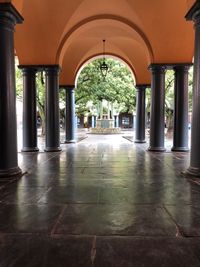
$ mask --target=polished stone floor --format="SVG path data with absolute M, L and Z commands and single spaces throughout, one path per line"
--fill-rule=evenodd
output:
M 146 151 L 147 144 L 137 145 L 125 139 L 120 135 L 107 136 L 89 135 L 88 138 L 76 144 L 62 145 L 63 151 L 59 153 L 19 153 L 19 164 L 25 173 L 19 180 L 9 180 L 1 179 L 0 184 L 0 267 L 41 267 L 45 266 L 60 267 L 138 267 L 142 266 L 153 267 L 171 266 L 190 267 L 200 266 L 200 180 L 185 177 L 180 173 L 189 165 L 189 153 L 154 153 Z

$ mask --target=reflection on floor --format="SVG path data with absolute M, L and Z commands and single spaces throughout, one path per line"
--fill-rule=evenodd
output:
M 189 153 L 151 153 L 146 151 L 147 144 L 140 145 L 129 142 L 120 135 L 102 137 L 90 135 L 88 138 L 77 144 L 63 145 L 62 153 L 19 153 L 19 162 L 22 169 L 28 172 L 20 180 L 9 182 L 5 180 L 0 180 L 0 266 L 40 267 L 45 266 L 63 267 L 98 266 L 102 267 L 161 266 L 183 266 L 188 267 L 200 266 L 200 184 L 199 180 L 184 178 L 180 172 L 188 167 Z

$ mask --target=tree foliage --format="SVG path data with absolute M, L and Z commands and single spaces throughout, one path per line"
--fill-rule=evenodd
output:
M 104 99 L 115 104 L 115 107 L 119 109 L 124 112 L 132 112 L 135 108 L 135 104 L 136 100 L 134 84 L 133 78 L 129 69 L 123 64 L 117 61 L 110 58 L 105 60 L 109 67 L 108 73 L 105 80 L 101 77 L 100 66 L 102 60 L 100 59 L 95 60 L 87 65 L 82 71 L 79 76 L 76 91 L 76 95 L 77 113 L 82 113 L 88 102 L 92 100 L 93 105 L 97 105 L 99 101 L 101 101 Z

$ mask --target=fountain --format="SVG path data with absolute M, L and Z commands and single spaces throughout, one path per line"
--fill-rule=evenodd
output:
M 107 101 L 108 110 L 108 114 L 102 114 L 103 112 L 103 104 L 101 103 L 99 115 L 99 119 L 96 120 L 96 127 L 90 129 L 90 133 L 95 134 L 117 134 L 121 133 L 121 128 L 117 127 L 115 127 L 115 122 L 113 118 L 114 118 L 113 113 L 113 107 L 111 102 L 111 111 L 110 110 L 110 103 L 108 102 Z

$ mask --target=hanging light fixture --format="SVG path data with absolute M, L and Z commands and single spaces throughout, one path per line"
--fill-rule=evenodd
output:
M 103 40 L 103 61 L 100 65 L 100 68 L 101 74 L 102 75 L 104 82 L 107 75 L 108 71 L 108 65 L 106 64 L 105 57 L 105 41 L 107 40 Z

